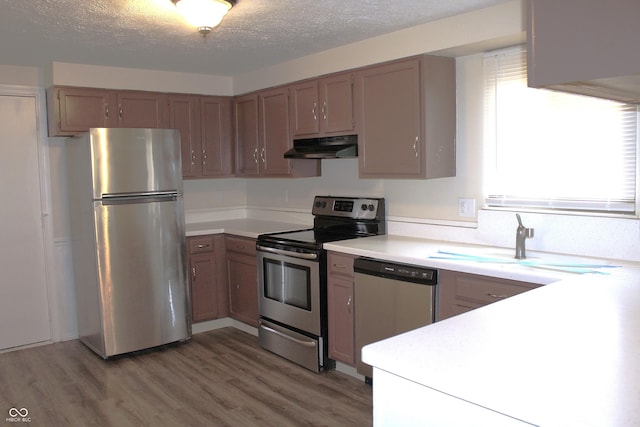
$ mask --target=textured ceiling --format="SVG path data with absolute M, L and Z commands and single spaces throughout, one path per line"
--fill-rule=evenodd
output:
M 45 66 L 53 61 L 221 75 L 235 75 L 346 44 L 446 17 L 502 3 L 507 0 L 239 0 L 216 29 L 204 39 L 185 22 L 170 0 L 0 0 L 0 65 Z

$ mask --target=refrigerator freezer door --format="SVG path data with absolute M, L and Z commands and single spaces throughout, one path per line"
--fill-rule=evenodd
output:
M 186 283 L 185 240 L 182 198 L 178 197 L 161 201 L 151 198 L 145 203 L 104 203 L 100 201 L 94 202 L 95 226 L 97 253 L 102 335 L 104 342 L 104 357 L 139 350 L 189 338 L 191 333 L 188 292 Z M 84 343 L 96 350 L 101 346 L 86 341 L 93 339 L 88 336 Z
M 170 129 L 99 128 L 90 129 L 88 136 L 91 149 L 91 156 L 93 183 L 93 199 L 100 199 L 106 194 L 139 193 L 149 193 L 172 190 L 182 193 L 182 181 L 180 140 L 178 131 Z

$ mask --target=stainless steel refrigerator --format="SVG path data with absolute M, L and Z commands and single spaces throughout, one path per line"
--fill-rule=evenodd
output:
M 104 358 L 174 342 L 188 340 L 191 335 L 191 327 L 186 269 L 183 194 L 179 134 L 177 130 L 155 129 L 95 128 L 80 136 L 67 139 L 66 143 L 69 208 L 79 337 L 84 344 Z

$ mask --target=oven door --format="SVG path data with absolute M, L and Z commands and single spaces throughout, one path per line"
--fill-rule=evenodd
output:
M 321 323 L 319 253 L 303 254 L 258 245 L 257 256 L 260 316 L 316 336 L 321 336 Z

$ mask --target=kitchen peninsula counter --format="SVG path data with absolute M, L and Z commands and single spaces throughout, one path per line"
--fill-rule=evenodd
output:
M 546 426 L 640 426 L 640 309 L 640 270 L 638 263 L 534 252 L 527 253 L 528 258 L 616 266 L 612 268 L 594 268 L 592 274 L 579 274 L 506 262 L 502 264 L 437 258 L 439 252 L 497 254 L 508 260 L 512 250 L 407 237 L 388 235 L 326 244 L 327 249 L 353 255 L 547 285 L 501 301 L 364 347 L 362 351 L 362 359 L 373 366 L 374 410 L 374 425 L 501 426 L 541 425 Z
M 202 235 L 226 233 L 256 239 L 260 234 L 271 233 L 310 228 L 311 226 L 298 223 L 283 222 L 246 218 L 237 219 L 187 223 L 185 228 L 187 237 Z
M 374 366 L 374 425 L 420 425 L 457 426 L 469 425 L 614 426 L 639 426 L 640 419 L 640 281 L 593 275 L 584 275 L 561 281 L 364 347 L 362 360 Z

